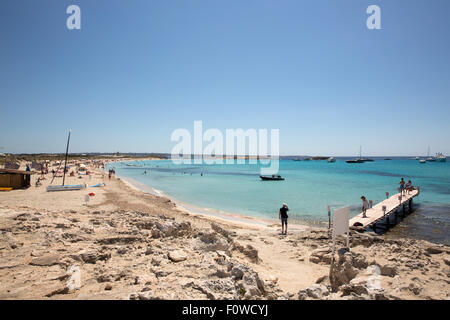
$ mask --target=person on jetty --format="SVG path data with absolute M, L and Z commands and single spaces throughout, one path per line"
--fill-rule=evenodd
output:
M 283 203 L 282 206 L 279 211 L 279 219 L 281 219 L 282 228 L 282 232 L 281 234 L 287 235 L 288 216 L 287 211 L 289 211 L 289 209 L 286 203 Z
M 405 188 L 405 182 L 403 177 L 402 177 L 399 183 L 400 187 L 399 190 L 401 194 L 402 195 L 403 195 Z
M 366 216 L 366 212 L 369 207 L 369 203 L 366 198 L 365 196 L 361 196 L 362 204 L 362 208 L 363 218 L 364 218 L 368 217 Z
M 405 190 L 409 195 L 410 193 L 410 192 L 414 190 L 414 187 L 411 181 L 412 180 L 408 180 L 408 181 L 405 185 Z

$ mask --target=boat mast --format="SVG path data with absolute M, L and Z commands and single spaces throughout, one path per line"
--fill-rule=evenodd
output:
M 68 152 L 70 139 L 71 131 L 70 129 L 69 131 L 68 138 L 67 142 L 65 158 L 65 162 L 63 170 L 63 180 L 62 184 L 64 187 L 65 177 L 66 170 L 67 164 Z

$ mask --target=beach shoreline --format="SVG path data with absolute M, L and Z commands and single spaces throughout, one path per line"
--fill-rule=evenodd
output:
M 277 225 L 281 225 L 278 219 L 274 219 L 255 217 L 248 215 L 209 208 L 202 208 L 192 204 L 184 202 L 166 194 L 162 191 L 155 188 L 147 184 L 144 184 L 122 175 L 117 175 L 122 181 L 139 192 L 148 193 L 158 197 L 170 199 L 180 209 L 192 215 L 202 215 L 215 221 L 216 219 L 222 222 L 228 222 L 241 224 L 245 226 L 253 228 L 256 227 L 265 227 Z M 289 227 L 292 229 L 300 230 L 306 227 L 311 227 L 326 228 L 324 223 L 321 225 L 314 225 L 310 223 L 296 219 L 296 223 L 290 223 Z

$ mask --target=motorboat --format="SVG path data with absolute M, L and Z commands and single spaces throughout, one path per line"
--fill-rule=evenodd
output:
M 336 161 L 337 160 L 333 157 L 331 157 L 327 159 L 327 162 L 332 163 Z
M 447 158 L 446 160 L 446 156 L 445 156 L 441 153 L 436 153 L 436 157 L 435 158 L 437 162 L 446 162 Z
M 275 175 L 267 176 L 260 175 L 260 178 L 264 181 L 280 181 L 285 180 L 284 178 L 279 175 Z

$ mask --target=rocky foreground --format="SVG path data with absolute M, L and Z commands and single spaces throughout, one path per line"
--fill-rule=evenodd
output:
M 450 270 L 449 247 L 416 240 L 387 240 L 380 236 L 353 232 L 351 236 L 350 252 L 343 250 L 343 239 L 339 239 L 331 280 L 328 275 L 331 258 L 331 239 L 327 230 L 311 229 L 291 234 L 285 237 L 256 230 L 234 230 L 214 222 L 199 226 L 182 217 L 152 214 L 138 211 L 85 209 L 81 210 L 49 211 L 26 208 L 0 208 L 0 299 L 140 299 L 144 300 L 163 299 L 448 299 L 450 294 Z M 289 277 L 309 277 L 310 285 L 298 288 L 294 293 L 281 289 L 272 260 L 259 254 L 270 245 L 275 252 L 285 250 L 289 256 L 287 263 L 296 262 L 295 267 Z M 313 269 L 318 270 L 316 274 L 304 274 Z

